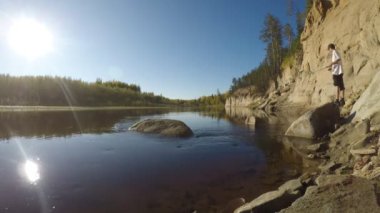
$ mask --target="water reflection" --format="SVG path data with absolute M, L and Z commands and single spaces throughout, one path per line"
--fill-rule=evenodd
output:
M 35 184 L 36 184 L 39 179 L 40 179 L 40 175 L 39 166 L 38 164 L 31 160 L 27 160 L 24 164 L 24 171 L 27 179 L 30 183 Z
M 135 109 L 131 110 L 87 111 L 77 111 L 74 116 L 72 112 L 68 111 L 52 112 L 0 112 L 0 139 L 9 139 L 15 136 L 22 137 L 40 137 L 42 138 L 68 136 L 73 134 L 90 133 L 99 133 L 119 131 L 123 129 L 114 126 L 127 117 L 133 117 L 136 121 L 142 116 L 168 113 L 170 109 Z

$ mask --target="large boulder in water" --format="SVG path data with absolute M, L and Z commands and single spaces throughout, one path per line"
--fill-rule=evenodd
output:
M 310 110 L 293 122 L 284 135 L 298 137 L 307 138 L 311 139 L 321 137 L 329 133 L 330 132 L 334 131 L 335 124 L 339 122 L 340 116 L 339 107 L 332 103 L 327 104 L 323 105 L 314 109 Z
M 136 123 L 129 128 L 129 130 L 145 133 L 150 133 L 157 134 L 165 136 L 174 137 L 189 137 L 193 135 L 192 131 L 186 124 L 181 121 L 168 119 L 148 119 Z

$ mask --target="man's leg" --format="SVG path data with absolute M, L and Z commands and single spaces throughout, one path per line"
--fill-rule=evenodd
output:
M 344 106 L 345 104 L 345 98 L 344 100 L 345 94 L 345 89 L 342 89 L 340 90 L 342 94 L 341 98 L 342 97 L 339 102 L 340 102 L 340 106 Z
M 340 94 L 340 89 L 338 85 L 337 87 L 337 91 L 336 100 L 340 101 L 339 100 Z

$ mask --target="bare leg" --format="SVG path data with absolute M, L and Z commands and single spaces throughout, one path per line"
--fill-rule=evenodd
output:
M 342 98 L 345 99 L 345 89 L 343 89 L 342 92 Z
M 338 86 L 337 89 L 337 93 L 336 100 L 339 100 L 340 94 L 340 90 Z

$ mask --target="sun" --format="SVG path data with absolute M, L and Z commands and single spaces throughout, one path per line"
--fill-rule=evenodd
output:
M 14 20 L 11 25 L 8 35 L 8 39 L 10 47 L 17 53 L 25 57 L 30 60 L 36 59 L 49 53 L 53 50 L 53 36 L 46 26 L 36 20 L 32 18 L 23 17 Z

